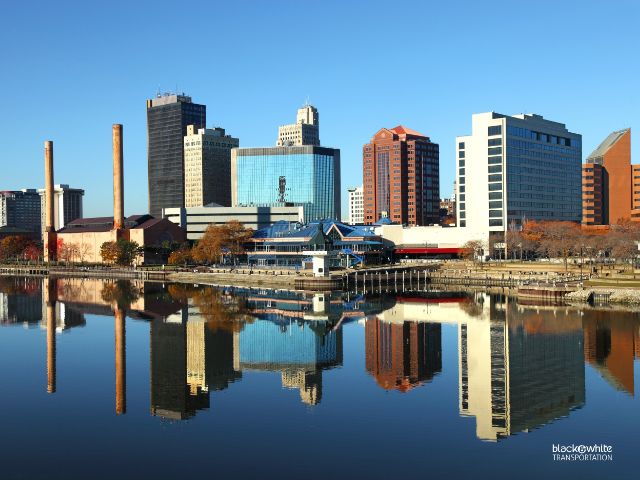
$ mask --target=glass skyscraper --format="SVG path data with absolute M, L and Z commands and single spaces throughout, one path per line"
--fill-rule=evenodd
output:
M 187 96 L 174 94 L 166 94 L 147 100 L 148 146 L 148 175 L 149 197 L 149 213 L 156 218 L 162 218 L 162 208 L 184 207 L 184 137 L 187 133 L 187 125 L 194 125 L 196 130 L 205 127 L 206 121 L 206 106 L 192 103 L 191 98 Z
M 315 146 L 297 146 L 293 147 L 245 148 L 232 150 L 232 206 L 303 206 L 305 222 L 322 219 L 339 219 L 341 213 L 340 182 L 340 150 Z

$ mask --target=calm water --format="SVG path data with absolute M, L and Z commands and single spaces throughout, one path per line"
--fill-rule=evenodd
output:
M 368 296 L 349 294 L 309 294 L 261 289 L 220 289 L 194 286 L 70 280 L 43 280 L 0 277 L 0 460 L 0 478 L 268 478 L 440 478 L 499 478 L 516 474 L 519 478 L 630 478 L 636 476 L 640 420 L 640 404 L 636 394 L 640 349 L 640 313 L 588 308 L 526 306 L 503 296 L 481 294 L 409 293 Z M 611 444 L 614 461 L 553 462 L 552 444 Z

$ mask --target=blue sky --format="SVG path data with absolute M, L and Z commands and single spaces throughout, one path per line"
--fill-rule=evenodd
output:
M 160 90 L 181 90 L 208 107 L 208 126 L 222 126 L 246 147 L 275 145 L 278 125 L 294 122 L 296 109 L 308 98 L 320 111 L 322 145 L 341 148 L 343 189 L 361 183 L 361 148 L 379 128 L 401 124 L 424 133 L 440 144 L 441 196 L 450 196 L 453 181 L 455 136 L 470 133 L 472 113 L 494 110 L 505 114 L 536 113 L 567 124 L 569 130 L 583 134 L 583 158 L 611 131 L 632 126 L 633 161 L 636 156 L 640 117 L 639 2 L 632 0 L 533 1 L 403 1 L 235 1 L 143 2 L 60 2 L 5 2 L 0 17 L 0 84 L 3 97 L 0 109 L 0 190 L 43 186 L 43 141 L 54 140 L 57 182 L 85 189 L 85 216 L 112 214 L 111 123 L 124 123 L 126 215 L 147 212 L 146 100 Z

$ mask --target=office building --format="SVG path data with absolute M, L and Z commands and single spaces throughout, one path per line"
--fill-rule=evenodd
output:
M 184 138 L 185 198 L 185 207 L 201 207 L 213 203 L 227 207 L 231 206 L 231 174 L 230 170 L 231 158 L 231 149 L 239 146 L 239 140 L 225 134 L 225 130 L 221 128 L 207 129 L 196 129 L 196 125 L 188 125 L 187 134 Z
M 526 114 L 511 116 L 489 112 L 472 115 L 472 135 L 456 137 L 457 163 L 457 216 L 458 226 L 495 233 L 505 231 L 512 226 L 517 228 L 528 220 L 581 222 L 581 135 L 568 131 L 564 124 L 547 120 L 540 115 Z
M 186 230 L 188 240 L 199 240 L 210 225 L 221 225 L 236 219 L 246 227 L 256 230 L 268 227 L 278 222 L 284 222 L 292 227 L 298 224 L 302 224 L 304 219 L 303 207 L 282 206 L 278 207 L 225 207 L 213 205 L 201 207 L 171 208 L 163 210 L 163 217 Z
M 422 225 L 439 224 L 439 146 L 431 141 L 428 137 L 402 126 L 390 129 L 383 128 L 374 135 L 371 142 L 363 146 L 363 158 L 364 224 L 374 224 L 382 217 L 387 217 L 394 223 L 410 225 Z
M 623 219 L 630 219 L 633 202 L 634 181 L 632 177 L 633 171 L 631 163 L 631 129 L 626 129 L 613 132 L 587 157 L 586 163 L 582 165 L 582 198 L 583 202 L 582 223 L 586 225 L 605 225 L 614 224 Z
M 363 187 L 362 186 L 358 187 L 353 187 L 348 189 L 349 211 L 348 223 L 351 225 L 359 225 L 364 223 L 364 204 Z
M 149 211 L 152 216 L 160 219 L 163 208 L 178 207 L 185 207 L 184 196 L 184 137 L 187 133 L 187 125 L 194 125 L 195 129 L 205 128 L 206 122 L 206 106 L 193 103 L 191 97 L 167 93 L 147 100 L 148 156 Z
M 83 217 L 83 198 L 85 191 L 82 189 L 72 188 L 65 184 L 58 184 L 54 186 L 54 229 L 57 230 L 64 228 L 66 224 L 72 221 Z M 41 219 L 42 231 L 44 231 L 45 223 L 46 202 L 45 189 L 38 189 L 41 201 Z
M 340 150 L 336 149 L 309 145 L 305 146 L 254 148 L 238 148 L 232 150 L 231 172 L 232 184 L 232 204 L 237 207 L 254 206 L 303 206 L 305 222 L 322 219 L 339 219 L 341 214 L 340 179 Z
M 320 146 L 319 133 L 319 117 L 318 110 L 312 105 L 306 104 L 298 110 L 296 123 L 282 126 L 279 127 L 278 135 L 277 146 L 300 146 L 307 145 Z
M 40 197 L 38 193 L 35 189 L 23 189 L 19 191 L 0 191 L 0 227 L 9 227 L 20 230 L 37 233 L 41 232 L 41 212 Z

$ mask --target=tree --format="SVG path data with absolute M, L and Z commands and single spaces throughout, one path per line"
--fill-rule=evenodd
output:
M 27 237 L 18 235 L 4 237 L 0 242 L 0 260 L 5 260 L 16 259 L 22 257 L 25 250 L 31 245 L 35 245 L 35 242 Z
M 467 260 L 471 260 L 475 262 L 483 255 L 484 245 L 483 241 L 477 240 L 469 240 L 463 245 L 462 252 L 462 257 Z
M 245 251 L 244 246 L 246 242 L 250 240 L 254 231 L 235 220 L 233 220 L 222 225 L 210 225 L 205 232 L 203 236 L 192 250 L 193 259 L 198 262 L 205 263 L 221 262 L 224 255 L 227 254 L 231 255 L 235 262 L 238 255 L 242 255 Z
M 137 242 L 129 241 L 124 239 L 120 239 L 115 242 L 104 242 L 101 246 L 100 252 L 103 262 L 125 266 L 130 266 L 138 255 L 140 251 L 140 248 Z
M 191 249 L 187 247 L 185 249 L 184 247 L 174 251 L 170 254 L 168 259 L 168 263 L 172 265 L 185 265 L 193 261 Z
M 576 223 L 565 221 L 541 222 L 542 230 L 542 236 L 539 242 L 539 252 L 549 257 L 558 257 L 563 259 L 566 271 L 568 268 L 568 258 L 579 249 L 580 236 L 581 234 L 580 228 Z
M 64 242 L 62 239 L 58 239 L 57 248 L 57 253 L 58 259 L 67 262 L 73 262 L 80 254 L 80 250 L 77 244 Z

